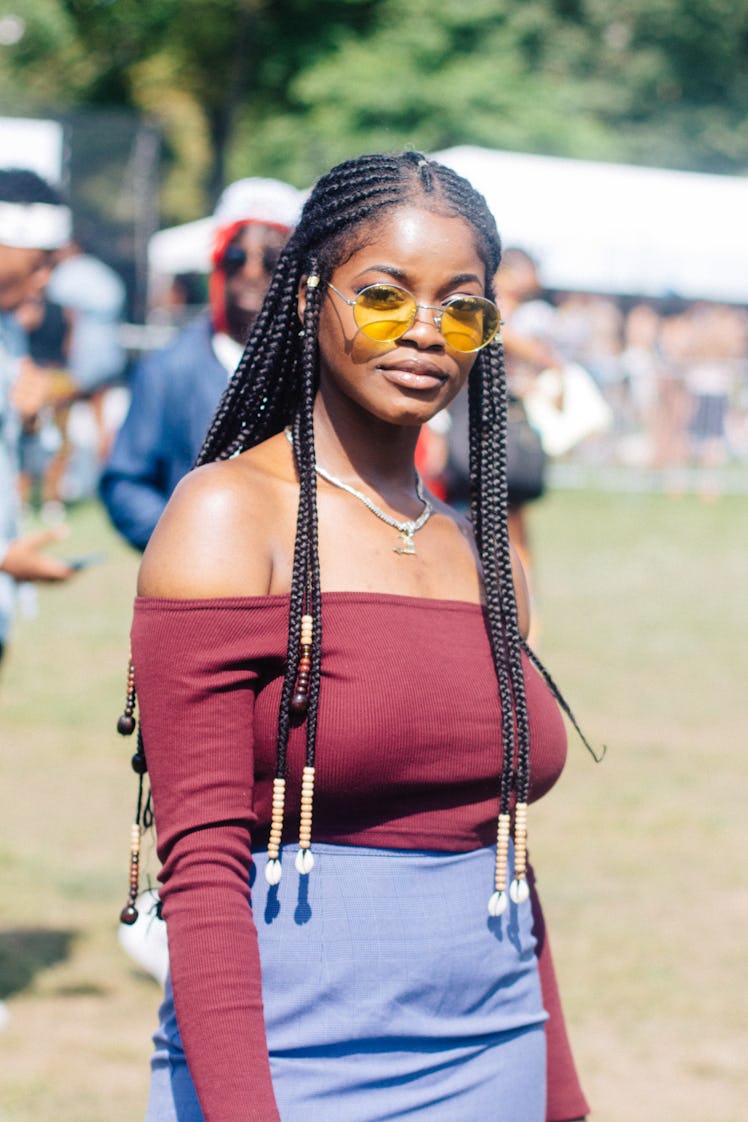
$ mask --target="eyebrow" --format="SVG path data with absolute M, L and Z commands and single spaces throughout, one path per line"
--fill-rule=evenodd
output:
M 359 273 L 355 279 L 360 278 L 363 274 L 373 271 L 382 272 L 401 282 L 407 282 L 407 274 L 402 270 L 394 266 L 386 264 L 374 264 L 368 266 Z M 469 273 L 463 273 L 452 276 L 443 287 L 445 288 L 453 288 L 465 283 L 474 282 L 482 286 L 483 282 L 480 277 L 475 274 Z

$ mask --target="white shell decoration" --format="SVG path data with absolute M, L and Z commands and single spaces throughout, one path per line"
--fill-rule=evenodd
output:
M 511 900 L 516 904 L 522 904 L 529 898 L 530 892 L 529 884 L 525 878 L 518 879 L 514 878 L 510 884 L 509 893 Z
M 272 886 L 278 885 L 281 879 L 282 873 L 282 867 L 280 861 L 276 859 L 269 860 L 265 867 L 265 878 L 268 884 Z
M 296 871 L 301 875 L 305 875 L 310 873 L 314 866 L 314 857 L 310 849 L 299 849 L 296 855 L 295 862 Z
M 508 900 L 505 892 L 496 891 L 491 896 L 488 903 L 488 911 L 490 916 L 495 917 L 501 916 L 508 906 Z

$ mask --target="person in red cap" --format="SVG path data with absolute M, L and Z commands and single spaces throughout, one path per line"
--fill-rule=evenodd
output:
M 143 551 L 175 485 L 191 469 L 226 383 L 237 366 L 245 342 L 262 305 L 273 270 L 300 212 L 303 194 L 289 185 L 273 179 L 249 178 L 235 182 L 225 190 L 215 208 L 208 311 L 185 326 L 166 348 L 146 356 L 132 375 L 130 408 L 100 479 L 100 494 L 115 528 L 135 547 Z

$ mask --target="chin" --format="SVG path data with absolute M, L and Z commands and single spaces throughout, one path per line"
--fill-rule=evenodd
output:
M 448 406 L 446 402 L 437 402 L 416 401 L 407 403 L 402 403 L 399 408 L 384 409 L 376 412 L 372 410 L 379 419 L 394 425 L 406 427 L 417 427 L 429 422 L 435 416 Z
M 245 344 L 257 320 L 257 312 L 250 315 L 240 317 L 242 318 L 235 317 L 229 320 L 228 326 L 231 337 L 239 343 Z

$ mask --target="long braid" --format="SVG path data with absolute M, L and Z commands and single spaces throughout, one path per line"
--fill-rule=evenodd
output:
M 289 627 L 286 669 L 282 688 L 278 726 L 276 772 L 269 853 L 266 876 L 271 884 L 277 884 L 282 876 L 278 859 L 285 806 L 286 752 L 293 714 L 307 717 L 307 745 L 306 762 L 302 779 L 302 810 L 301 847 L 297 857 L 297 867 L 300 873 L 310 872 L 314 862 L 309 847 L 311 836 L 311 802 L 313 791 L 315 745 L 321 671 L 321 598 L 317 527 L 315 459 L 313 429 L 313 406 L 316 387 L 316 338 L 319 315 L 319 300 L 316 286 L 308 288 L 300 366 L 301 376 L 301 401 L 291 427 L 291 437 L 299 484 L 299 501 L 289 608 Z
M 260 442 L 278 431 L 288 422 L 293 406 L 293 387 L 297 380 L 298 348 L 288 342 L 295 339 L 297 329 L 296 297 L 301 271 L 299 263 L 287 246 L 278 263 L 262 308 L 236 371 L 223 394 L 196 462 L 197 466 L 214 460 L 228 458 L 236 452 Z
M 515 876 L 510 888 L 510 894 L 516 903 L 522 902 L 529 893 L 526 880 L 526 811 L 529 793 L 530 771 L 530 733 L 526 699 L 520 628 L 515 594 L 511 554 L 508 532 L 507 427 L 508 394 L 502 347 L 496 346 L 497 377 L 495 379 L 499 420 L 496 431 L 498 435 L 498 454 L 495 458 L 494 487 L 499 524 L 496 528 L 497 566 L 505 647 L 508 659 L 513 699 L 513 709 L 517 727 L 517 756 L 515 785 Z
M 302 401 L 294 426 L 293 435 L 301 490 L 305 493 L 305 506 L 307 514 L 304 584 L 306 595 L 305 615 L 311 629 L 309 674 L 306 738 L 306 758 L 302 776 L 301 815 L 296 867 L 300 874 L 309 874 L 315 862 L 311 852 L 312 806 L 314 789 L 316 737 L 321 678 L 322 628 L 321 586 L 318 544 L 317 482 L 313 424 L 313 411 L 317 380 L 317 336 L 320 302 L 318 274 L 313 261 L 307 284 L 307 297 L 304 322 Z
M 318 180 L 305 205 L 298 228 L 283 251 L 262 308 L 239 365 L 222 398 L 196 464 L 225 459 L 289 427 L 299 483 L 299 502 L 289 609 L 288 647 L 278 723 L 277 760 L 267 875 L 272 884 L 280 878 L 279 847 L 284 814 L 287 745 L 294 716 L 306 718 L 306 747 L 297 869 L 307 874 L 314 863 L 310 848 L 316 735 L 322 673 L 322 600 L 319 562 L 313 410 L 318 374 L 317 341 L 322 289 L 339 263 L 365 243 L 372 224 L 390 210 L 411 203 L 462 217 L 476 232 L 476 248 L 486 266 L 486 296 L 493 298 L 492 279 L 500 262 L 500 241 L 486 201 L 462 176 L 414 151 L 398 156 L 369 154 L 343 163 Z M 488 909 L 498 915 L 506 905 L 506 872 L 512 813 L 515 837 L 515 876 L 508 893 L 519 903 L 525 896 L 525 812 L 530 780 L 530 741 L 522 654 L 525 650 L 573 721 L 574 717 L 537 657 L 529 651 L 519 632 L 507 524 L 507 392 L 501 345 L 498 341 L 476 356 L 469 389 L 471 506 L 475 535 L 483 567 L 490 639 L 502 716 L 502 737 L 496 884 Z M 305 275 L 307 286 L 303 332 L 299 333 L 298 292 Z
M 494 892 L 489 901 L 489 912 L 499 916 L 507 906 L 506 875 L 509 844 L 511 803 L 515 784 L 515 760 L 518 754 L 515 726 L 517 692 L 513 674 L 514 664 L 511 654 L 512 636 L 507 627 L 506 596 L 514 601 L 513 586 L 507 590 L 501 559 L 503 539 L 507 537 L 505 487 L 506 425 L 499 345 L 495 344 L 482 354 L 472 375 L 480 380 L 481 394 L 472 397 L 471 428 L 476 415 L 480 429 L 480 441 L 473 437 L 472 445 L 479 450 L 476 474 L 480 487 L 475 503 L 480 527 L 479 549 L 482 561 L 490 639 L 501 704 L 503 752 L 500 783 Z

